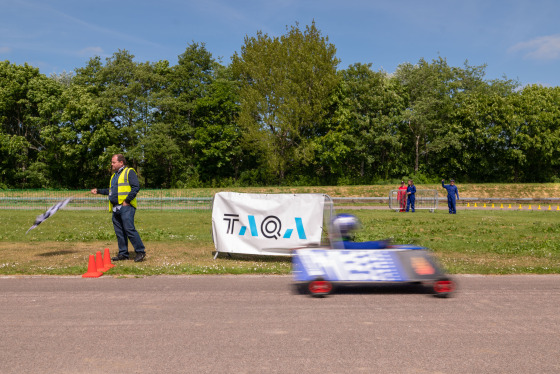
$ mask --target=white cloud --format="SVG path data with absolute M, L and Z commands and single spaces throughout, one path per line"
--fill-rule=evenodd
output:
M 525 58 L 530 59 L 547 61 L 560 59 L 560 34 L 538 37 L 528 41 L 517 43 L 508 50 L 511 52 L 522 52 Z
M 7 47 L 0 47 L 0 53 L 9 53 L 13 50 L 11 49 L 13 48 L 9 47 L 5 46 Z

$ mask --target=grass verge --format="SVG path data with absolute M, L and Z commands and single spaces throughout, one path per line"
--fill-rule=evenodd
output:
M 373 240 L 391 238 L 395 244 L 418 244 L 432 249 L 444 267 L 451 273 L 506 274 L 543 274 L 560 273 L 560 213 L 552 211 L 461 211 L 456 215 L 450 215 L 441 210 L 434 213 L 420 211 L 414 214 L 398 213 L 386 210 L 351 210 L 362 220 L 363 228 L 356 240 Z M 86 271 L 89 255 L 108 247 L 116 254 L 116 243 L 109 213 L 101 211 L 61 211 L 26 235 L 26 231 L 41 211 L 16 211 L 0 210 L 0 275 L 81 275 Z M 221 256 L 214 261 L 210 211 L 139 211 L 136 217 L 137 227 L 147 248 L 147 261 L 138 264 L 131 261 L 119 262 L 107 274 L 115 275 L 204 274 L 289 274 L 291 267 L 290 259 L 277 257 Z

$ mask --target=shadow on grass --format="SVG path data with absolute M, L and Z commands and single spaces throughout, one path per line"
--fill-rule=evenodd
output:
M 49 252 L 38 254 L 38 256 L 45 257 L 50 257 L 54 256 L 63 255 L 69 254 L 78 253 L 77 251 L 69 250 L 61 250 L 57 251 Z
M 291 262 L 291 257 L 285 256 L 260 255 L 239 254 L 219 252 L 217 258 L 226 260 L 230 259 L 231 260 L 235 260 L 253 262 Z M 214 257 L 215 252 L 211 253 Z

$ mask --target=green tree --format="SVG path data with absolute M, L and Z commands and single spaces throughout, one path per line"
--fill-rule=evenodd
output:
M 403 109 L 403 101 L 398 82 L 389 78 L 385 72 L 375 72 L 371 70 L 371 64 L 354 64 L 339 73 L 341 82 L 331 100 L 331 113 L 326 120 L 324 132 L 316 137 L 316 154 L 317 172 L 321 172 L 325 178 L 324 183 L 369 183 L 376 177 L 388 178 L 394 174 L 402 174 L 405 165 L 402 161 L 401 146 L 398 130 L 399 116 Z
M 3 170 L 1 172 L 3 184 L 14 187 L 48 187 L 55 179 L 48 176 L 48 168 L 40 156 L 45 153 L 48 147 L 49 133 L 58 125 L 61 108 L 60 98 L 64 87 L 59 83 L 39 73 L 38 69 L 25 64 L 21 66 L 11 64 L 7 61 L 0 62 L 0 135 L 2 135 L 2 155 L 5 159 L 2 163 Z
M 400 64 L 394 76 L 405 89 L 406 109 L 403 113 L 402 120 L 403 125 L 402 130 L 404 134 L 408 133 L 411 137 L 414 156 L 414 172 L 420 172 L 420 157 L 423 156 L 425 165 L 429 163 L 429 155 L 432 151 L 436 152 L 441 151 L 441 145 L 434 141 L 439 135 L 448 131 L 446 125 L 453 110 L 454 103 L 453 99 L 457 94 L 476 86 L 484 72 L 484 67 L 470 67 L 465 63 L 466 69 L 450 67 L 444 58 L 440 57 L 430 63 L 422 59 L 415 65 L 408 63 Z M 429 172 L 428 168 L 424 168 L 423 172 Z
M 511 142 L 524 156 L 523 162 L 518 173 L 522 175 L 524 182 L 548 182 L 558 177 L 558 168 L 560 164 L 560 87 L 543 87 L 539 85 L 524 87 L 520 94 L 513 97 L 515 110 L 516 124 L 515 133 L 511 134 Z
M 101 126 L 97 129 L 100 133 L 94 135 L 92 140 L 103 139 L 108 142 L 104 145 L 103 154 L 98 157 L 99 162 L 107 163 L 111 154 L 116 152 L 124 153 L 131 165 L 137 169 L 140 179 L 144 178 L 143 169 L 147 163 L 156 164 L 161 161 L 159 157 L 154 157 L 153 151 L 147 158 L 145 144 L 156 144 L 148 139 L 148 135 L 153 133 L 151 127 L 162 120 L 162 103 L 165 97 L 164 93 L 170 72 L 169 63 L 165 60 L 154 63 L 138 63 L 134 61 L 134 56 L 125 50 L 120 50 L 106 60 L 104 67 L 98 57 L 91 59 L 85 68 L 77 69 L 74 84 L 85 88 L 87 93 L 92 95 L 98 108 L 95 112 L 103 116 L 97 121 Z M 154 183 L 158 185 L 170 185 L 164 180 L 157 179 Z M 153 183 L 146 179 L 145 183 L 148 187 Z M 173 149 L 172 145 L 166 148 Z
M 402 171 L 398 164 L 401 151 L 399 135 L 397 131 L 397 117 L 403 110 L 403 102 L 398 83 L 388 78 L 384 72 L 375 72 L 371 70 L 371 64 L 354 64 L 343 72 L 343 87 L 350 109 L 348 138 L 352 143 L 352 151 L 351 156 L 346 162 L 347 168 L 355 170 L 356 175 L 362 178 L 367 175 L 371 177 L 376 176 L 388 177 L 390 173 Z
M 442 135 L 437 141 L 440 146 L 440 152 L 434 161 L 434 172 L 441 177 L 459 177 L 465 180 L 486 182 L 500 180 L 507 180 L 514 175 L 515 166 L 522 162 L 523 156 L 512 142 L 515 133 L 516 121 L 515 112 L 511 98 L 514 93 L 515 84 L 511 84 L 509 90 L 505 90 L 505 82 L 499 81 L 484 84 L 474 90 L 461 95 L 457 98 L 447 132 Z
M 324 120 L 330 97 L 338 83 L 336 69 L 339 62 L 335 55 L 337 49 L 319 32 L 314 23 L 302 31 L 297 25 L 288 29 L 285 35 L 272 38 L 259 31 L 255 37 L 246 37 L 240 53 L 235 53 L 232 59 L 232 69 L 240 85 L 239 99 L 240 105 L 239 124 L 243 128 L 247 147 L 257 151 L 262 157 L 261 165 L 271 175 L 275 175 L 280 184 L 284 181 L 287 171 L 297 175 L 301 167 L 313 163 L 314 153 L 313 139 Z
M 90 188 L 94 186 L 99 186 L 101 182 L 106 183 L 111 150 L 119 150 L 114 144 L 119 144 L 119 132 L 109 120 L 107 113 L 108 109 L 102 106 L 102 101 L 86 87 L 73 83 L 63 92 L 62 99 L 64 104 L 58 128 L 52 129 L 49 142 L 51 150 L 47 156 L 46 162 L 53 168 L 53 172 L 58 175 L 63 187 L 70 188 Z
M 104 92 L 101 96 L 110 109 L 111 120 L 120 133 L 118 146 L 128 157 L 135 168 L 145 160 L 142 148 L 142 141 L 145 137 L 150 125 L 154 123 L 155 108 L 157 104 L 158 94 L 161 88 L 162 81 L 159 75 L 154 73 L 155 69 L 166 69 L 167 62 L 160 62 L 161 67 L 156 64 L 134 62 L 134 56 L 125 50 L 120 50 L 108 59 L 105 66 L 100 72 L 101 81 L 104 86 Z
M 26 141 L 24 137 L 16 135 L 11 135 L 0 132 L 0 188 L 5 188 L 22 187 L 20 170 L 27 165 L 29 161 L 27 157 L 30 144 Z
M 216 78 L 216 70 L 220 68 L 219 64 L 214 60 L 204 43 L 193 43 L 188 45 L 184 53 L 179 56 L 177 65 L 171 67 L 166 79 L 164 94 L 159 102 L 160 114 L 159 121 L 166 125 L 159 126 L 160 139 L 164 139 L 168 142 L 174 142 L 174 145 L 165 148 L 179 151 L 173 153 L 173 166 L 168 162 L 168 174 L 173 177 L 167 182 L 179 186 L 197 186 L 201 184 L 200 175 L 201 171 L 197 162 L 198 154 L 193 140 L 196 136 L 197 128 L 204 128 L 205 124 L 198 108 L 198 101 L 206 99 L 210 94 L 211 87 Z
M 242 133 L 236 122 L 239 109 L 237 102 L 237 92 L 235 82 L 228 78 L 229 72 L 225 69 L 221 69 L 222 73 L 218 73 L 218 77 L 209 85 L 207 95 L 196 100 L 193 113 L 195 120 L 193 136 L 189 143 L 193 153 L 193 160 L 196 165 L 200 177 L 203 181 L 207 181 L 234 180 L 239 178 L 243 165 L 243 161 L 249 162 L 248 157 L 244 158 L 241 143 Z

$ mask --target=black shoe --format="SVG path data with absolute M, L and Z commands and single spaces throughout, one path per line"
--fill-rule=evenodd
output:
M 111 258 L 112 261 L 118 261 L 129 260 L 129 257 L 126 257 L 122 255 L 119 255 Z
M 146 255 L 145 252 L 140 252 L 142 253 L 137 253 L 135 258 L 134 260 L 135 262 L 139 262 L 143 261 Z

